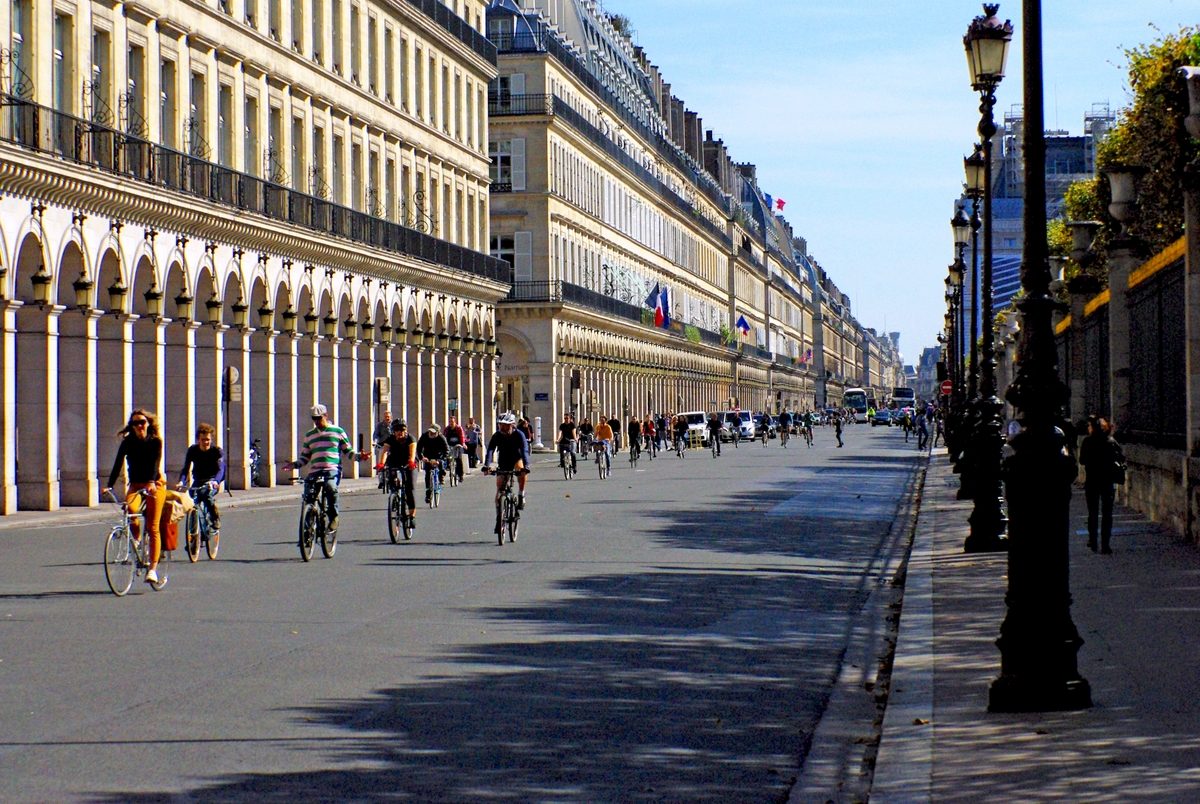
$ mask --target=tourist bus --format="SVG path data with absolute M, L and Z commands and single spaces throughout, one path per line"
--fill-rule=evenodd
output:
M 861 388 L 847 388 L 844 393 L 843 398 L 843 406 L 852 412 L 855 423 L 866 423 L 868 420 L 868 409 L 867 392 Z
M 893 410 L 901 410 L 905 408 L 911 408 L 915 410 L 916 402 L 915 391 L 909 387 L 893 387 L 889 404 L 889 408 Z

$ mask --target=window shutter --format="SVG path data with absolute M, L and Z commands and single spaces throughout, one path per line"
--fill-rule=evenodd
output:
M 511 74 L 509 78 L 510 95 L 525 95 L 525 74 L 521 73 Z
M 514 236 L 514 275 L 515 281 L 532 281 L 532 232 L 516 232 Z
M 526 189 L 526 171 L 525 138 L 519 138 L 511 140 L 511 151 L 512 187 L 513 191 L 522 191 Z

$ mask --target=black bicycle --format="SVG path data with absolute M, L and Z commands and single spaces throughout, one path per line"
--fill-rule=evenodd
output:
M 302 558 L 306 562 L 311 560 L 315 543 L 319 539 L 321 544 L 322 552 L 326 558 L 332 558 L 336 552 L 337 530 L 329 530 L 330 510 L 327 488 L 333 478 L 321 472 L 310 474 L 306 477 L 299 528 L 299 547 Z
M 520 513 L 519 499 L 513 488 L 513 478 L 519 475 L 528 473 L 524 471 L 507 470 L 502 471 L 498 470 L 493 473 L 503 479 L 497 499 L 497 509 L 496 532 L 499 546 L 503 546 L 506 534 L 510 543 L 515 542 L 518 536 Z M 485 474 L 490 473 L 485 469 Z
M 462 482 L 462 474 L 463 470 L 462 457 L 462 449 L 461 445 L 455 445 L 450 447 L 450 454 L 448 460 L 448 479 L 451 487 L 455 487 Z
M 216 492 L 215 484 L 201 483 L 190 487 L 189 492 L 195 503 L 193 510 L 188 515 L 186 521 L 186 542 L 185 549 L 190 561 L 194 563 L 198 560 L 200 548 L 203 545 L 210 560 L 216 560 L 219 549 L 219 532 L 212 527 L 211 499 Z
M 386 468 L 385 473 L 385 487 L 388 492 L 388 525 L 389 535 L 392 543 L 399 543 L 401 535 L 406 540 L 411 540 L 414 529 L 413 519 L 406 504 L 406 496 L 411 496 L 411 490 L 407 488 L 409 475 L 394 468 Z
M 577 470 L 577 460 L 573 448 L 573 442 L 564 439 L 559 443 L 560 464 L 560 468 L 562 468 L 565 480 L 569 480 L 573 478 Z
M 639 442 L 637 439 L 633 439 L 630 444 L 629 457 L 631 468 L 636 468 L 637 463 L 640 456 L 641 450 Z

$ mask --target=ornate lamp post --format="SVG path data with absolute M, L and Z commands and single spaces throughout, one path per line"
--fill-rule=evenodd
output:
M 1025 159 L 1024 252 L 1020 279 L 1026 295 L 1017 304 L 1022 314 L 1023 329 L 1019 339 L 1015 379 L 1005 395 L 1016 410 L 1022 431 L 1011 440 L 1015 454 L 1005 460 L 1003 469 L 1010 514 L 1007 611 L 997 643 L 1002 655 L 1001 674 L 990 688 L 989 711 L 1002 712 L 1074 710 L 1091 706 L 1090 687 L 1077 671 L 1077 651 L 1082 642 L 1070 615 L 1069 562 L 1069 502 L 1077 465 L 1066 449 L 1062 409 L 1069 392 L 1059 378 L 1052 312 L 1060 305 L 1048 294 L 1051 280 L 1046 236 L 1045 161 L 1040 0 L 1023 0 Z
M 978 385 L 979 281 L 979 235 L 982 225 L 980 214 L 980 207 L 989 179 L 988 161 L 984 158 L 982 146 L 977 143 L 971 156 L 964 158 L 964 170 L 966 178 L 966 196 L 972 201 L 972 211 L 970 219 L 972 255 L 971 301 L 970 346 L 970 373 L 968 398 L 974 400 L 978 395 Z
M 964 261 L 965 247 L 972 238 L 971 224 L 960 207 L 951 222 L 955 248 L 955 261 L 950 267 L 949 277 L 957 296 L 959 320 L 956 322 L 960 340 L 966 341 L 962 337 L 962 292 L 966 267 Z M 955 387 L 955 395 L 961 403 L 965 389 L 961 387 L 964 371 L 961 362 L 965 351 L 956 341 L 956 349 L 960 362 L 957 368 L 957 375 Z
M 973 20 L 964 39 L 973 88 L 980 93 L 982 115 L 978 130 L 981 137 L 984 166 L 983 209 L 983 269 L 980 293 L 982 336 L 982 366 L 978 407 L 978 421 L 973 432 L 970 456 L 972 471 L 970 491 L 976 505 L 969 519 L 971 528 L 963 548 L 968 552 L 1004 550 L 1007 544 L 1000 538 L 1006 527 L 1001 494 L 1000 466 L 1003 444 L 1002 404 L 996 395 L 996 368 L 992 300 L 992 139 L 997 130 L 994 120 L 995 90 L 1003 78 L 1013 29 L 1010 22 L 1001 22 L 996 16 L 999 4 L 984 4 L 985 16 Z

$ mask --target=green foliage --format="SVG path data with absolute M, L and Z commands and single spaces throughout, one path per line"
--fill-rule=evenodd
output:
M 608 17 L 610 23 L 617 33 L 627 37 L 631 36 L 633 32 L 632 24 L 630 18 L 622 14 L 613 14 Z
M 1139 214 L 1130 231 L 1146 242 L 1151 253 L 1160 251 L 1183 235 L 1183 167 L 1200 156 L 1200 142 L 1189 138 L 1182 123 L 1188 109 L 1187 88 L 1176 70 L 1183 65 L 1200 65 L 1200 26 L 1165 35 L 1154 42 L 1127 50 L 1129 86 L 1134 96 L 1133 104 L 1119 113 L 1117 124 L 1097 150 L 1098 171 L 1117 164 L 1141 165 L 1150 171 L 1139 183 Z M 1071 220 L 1097 220 L 1103 223 L 1095 245 L 1102 254 L 1120 228 L 1107 212 L 1111 197 L 1107 179 L 1076 182 L 1066 193 L 1066 212 Z M 1088 272 L 1102 279 L 1108 274 L 1104 256 Z
M 727 345 L 731 345 L 734 341 L 733 333 L 729 327 L 723 324 L 720 327 L 719 332 L 720 338 L 723 344 Z

